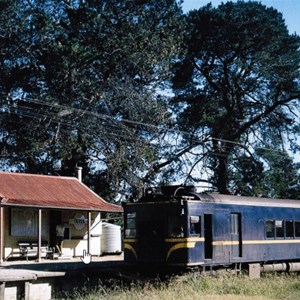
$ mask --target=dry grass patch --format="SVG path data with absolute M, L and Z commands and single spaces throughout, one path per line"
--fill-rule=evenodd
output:
M 121 300 L 193 300 L 197 299 L 214 300 L 257 300 L 280 299 L 291 300 L 300 299 L 300 277 L 296 274 L 267 274 L 258 279 L 251 280 L 247 275 L 239 275 L 239 276 L 222 273 L 215 276 L 205 276 L 197 272 L 179 276 L 174 276 L 165 281 L 162 281 L 158 279 L 149 281 L 139 281 L 129 284 L 125 284 L 121 281 L 112 281 L 104 286 L 100 284 L 92 290 L 87 288 L 77 292 L 63 299 L 94 300 L 98 299 Z

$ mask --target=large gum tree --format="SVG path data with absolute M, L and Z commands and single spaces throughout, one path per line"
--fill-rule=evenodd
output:
M 50 174 L 73 175 L 76 164 L 83 167 L 84 180 L 98 192 L 107 197 L 133 186 L 137 186 L 142 182 L 141 178 L 151 161 L 155 159 L 158 147 L 157 138 L 160 133 L 145 124 L 159 125 L 167 116 L 163 96 L 158 97 L 156 92 L 160 84 L 168 78 L 170 62 L 176 53 L 179 45 L 182 12 L 179 2 L 171 0 L 143 0 L 139 1 L 127 0 L 89 0 L 85 1 L 71 0 L 54 1 L 50 0 L 5 0 L 0 2 L 0 121 L 1 127 L 0 138 L 1 170 Z
M 250 1 L 226 2 L 215 8 L 209 5 L 189 13 L 186 20 L 188 31 L 185 42 L 186 51 L 175 65 L 175 75 L 173 81 L 175 96 L 172 101 L 172 106 L 177 115 L 180 129 L 191 134 L 183 136 L 181 154 L 191 153 L 189 157 L 195 157 L 193 167 L 198 163 L 210 169 L 211 181 L 216 189 L 221 193 L 238 192 L 231 183 L 232 173 L 239 171 L 234 165 L 241 164 L 241 159 L 252 164 L 254 175 L 256 167 L 263 168 L 267 161 L 259 161 L 257 147 L 278 151 L 286 148 L 296 142 L 294 134 L 299 134 L 299 64 L 300 60 L 299 37 L 295 34 L 290 34 L 281 13 L 258 2 Z M 190 180 L 198 180 L 190 172 Z M 191 154 L 198 149 L 197 155 Z

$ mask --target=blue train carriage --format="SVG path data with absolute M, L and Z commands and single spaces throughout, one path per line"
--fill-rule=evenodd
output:
M 124 254 L 126 263 L 174 266 L 213 266 L 255 263 L 294 262 L 300 261 L 300 200 L 285 200 L 234 196 L 228 195 L 199 193 L 192 187 L 165 187 L 159 192 L 149 189 L 139 201 L 124 203 Z

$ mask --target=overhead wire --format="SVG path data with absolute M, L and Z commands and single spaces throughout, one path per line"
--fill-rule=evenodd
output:
M 118 120 L 112 116 L 72 107 L 71 106 L 52 104 L 37 99 L 27 98 L 21 101 L 33 103 L 43 106 L 47 106 L 51 110 L 41 110 L 41 108 L 36 108 L 28 106 L 16 106 L 12 103 L 5 103 L 10 108 L 10 112 L 16 115 L 21 116 L 38 120 L 47 121 L 54 124 L 61 124 L 70 128 L 79 130 L 84 129 L 84 134 L 93 137 L 95 132 L 101 133 L 105 128 L 105 135 L 116 139 L 118 142 L 122 141 L 132 142 L 132 141 L 144 144 L 146 142 L 140 139 L 128 131 L 128 127 L 123 124 L 129 124 L 135 127 L 139 127 L 139 126 L 156 131 L 160 133 L 164 132 L 187 136 L 193 141 L 196 141 L 195 135 L 185 131 L 174 129 L 164 127 L 142 122 L 125 119 Z M 67 112 L 73 112 L 69 114 L 81 114 L 81 117 L 87 115 L 103 121 L 96 124 L 94 123 L 92 127 L 90 122 L 87 126 L 79 125 L 73 120 L 67 120 L 66 116 L 60 116 L 61 112 L 63 109 Z M 224 139 L 207 136 L 202 137 L 201 141 L 197 140 L 196 144 L 198 147 L 199 144 L 211 141 L 218 141 L 224 143 L 228 143 L 245 148 L 246 146 L 241 143 Z M 228 151 L 217 153 L 219 152 L 213 152 L 208 150 L 207 154 L 217 157 L 226 157 L 230 154 Z M 275 149 L 264 148 L 264 150 L 269 151 L 276 152 L 277 155 L 284 155 Z M 61 127 L 60 130 L 64 130 Z
M 23 99 L 19 99 L 19 100 L 26 101 L 38 104 L 47 106 L 53 108 L 59 108 L 75 112 L 79 112 L 79 113 L 91 115 L 104 120 L 111 120 L 115 122 L 119 125 L 123 123 L 128 124 L 141 126 L 154 129 L 155 130 L 160 130 L 170 132 L 184 134 L 182 135 L 194 136 L 192 133 L 176 129 L 169 128 L 143 122 L 131 120 L 124 118 L 118 120 L 114 117 L 107 114 L 100 113 L 69 106 L 65 105 L 49 103 L 50 102 L 45 102 L 35 98 L 27 97 Z M 0 91 L 0 93 L 7 97 L 8 95 L 2 92 L 2 93 Z
M 71 128 L 79 129 L 83 129 L 85 133 L 89 130 L 92 136 L 95 131 L 104 132 L 89 123 L 89 125 L 85 127 L 81 124 L 80 126 L 73 122 L 66 122 L 66 118 L 58 118 L 59 112 L 44 111 L 39 108 L 35 108 L 28 106 L 20 105 L 22 106 L 17 106 L 12 103 L 5 103 L 10 108 L 10 112 L 18 115 L 22 115 L 25 117 L 37 119 L 43 119 L 44 121 L 51 116 L 55 117 L 58 119 L 50 119 L 50 122 L 53 123 L 62 124 Z M 115 136 L 114 137 L 119 140 L 124 140 L 137 142 L 145 144 L 146 142 L 145 140 L 140 138 L 136 135 L 132 134 L 127 126 L 120 126 L 118 119 L 117 122 L 108 122 L 97 124 L 98 125 L 105 129 L 105 135 Z M 47 106 L 54 108 L 60 107 L 61 108 L 75 111 L 84 112 L 80 109 L 73 109 L 72 107 L 59 105 L 59 106 L 46 103 Z M 85 113 L 89 113 L 93 116 L 98 117 L 99 114 L 95 114 L 94 112 L 84 111 Z M 133 121 L 132 124 L 138 124 L 142 124 L 147 126 L 151 124 L 149 124 L 138 122 Z M 41 101 L 33 101 L 37 104 L 44 105 L 45 103 Z M 161 133 L 162 129 L 151 125 L 151 129 L 156 128 Z M 151 138 L 155 140 L 161 140 L 158 136 Z M 105 115 L 105 117 L 109 117 L 108 120 L 113 119 L 109 116 Z M 172 130 L 173 133 L 177 132 L 176 130 Z M 169 147 L 174 147 L 174 144 Z M 31 111 L 31 114 L 27 111 Z M 162 130 L 166 131 L 167 129 Z M 25 102 L 27 101 L 21 100 Z M 149 140 L 147 143 L 149 144 Z
M 131 142 L 133 141 L 137 142 L 137 137 L 131 138 L 127 135 L 122 134 L 113 132 L 114 131 L 107 130 L 106 135 L 105 133 L 106 136 L 115 137 L 116 139 Z M 65 121 L 60 121 L 50 120 L 49 123 L 54 123 L 63 125 L 69 127 L 70 129 L 74 129 L 78 130 L 82 129 L 82 125 L 72 124 Z M 97 128 L 84 128 L 84 135 L 86 135 L 90 137 L 93 137 L 95 132 L 99 131 L 100 134 L 101 130 Z M 31 118 L 36 120 L 40 120 L 41 117 L 45 117 L 45 115 L 38 115 L 34 116 L 29 114 L 23 113 L 22 114 L 23 117 Z M 12 121 L 10 120 L 11 123 L 15 123 L 22 124 L 22 122 L 20 121 Z M 12 114 L 20 116 L 21 115 L 17 112 L 11 111 Z M 60 128 L 60 130 L 65 131 L 65 129 L 64 128 Z M 141 139 L 139 142 L 142 142 Z M 103 126 L 104 128 L 104 125 L 100 125 Z M 99 139 L 101 139 L 100 136 Z
M 113 123 L 97 124 L 107 129 L 107 126 L 110 126 L 110 129 L 115 129 L 115 132 L 113 133 L 106 130 L 106 134 L 111 135 L 115 134 L 115 136 L 124 139 L 124 132 L 121 132 L 121 129 L 126 129 L 128 134 L 128 128 L 126 125 L 124 128 L 124 124 L 128 124 L 132 125 L 136 127 L 139 126 L 154 130 L 154 131 L 172 133 L 184 136 L 187 136 L 191 138 L 191 142 L 195 142 L 195 145 L 200 145 L 201 143 L 205 143 L 211 140 L 232 144 L 240 146 L 244 148 L 248 146 L 241 143 L 225 139 L 212 137 L 207 135 L 203 136 L 201 140 L 192 133 L 186 131 L 175 129 L 165 127 L 143 122 L 131 120 L 123 118 L 119 120 L 114 117 L 110 115 L 79 108 L 53 103 L 43 101 L 36 98 L 27 97 L 25 98 L 21 98 L 16 101 L 21 100 L 25 102 L 33 103 L 49 107 L 53 109 L 62 109 L 56 113 L 47 111 L 43 113 L 39 112 L 37 115 L 41 117 L 48 118 L 50 113 L 53 117 L 60 117 L 61 119 L 60 113 L 64 110 L 70 114 L 73 113 L 79 113 L 83 115 L 88 115 L 104 121 L 110 121 Z M 51 120 L 52 123 L 62 124 L 74 128 L 79 129 L 79 125 L 61 120 Z M 277 154 L 284 155 L 279 151 L 268 148 L 263 148 L 264 150 L 279 153 Z M 4 103 L 11 108 L 15 108 L 13 103 Z M 34 111 L 35 109 L 31 107 L 27 106 L 20 106 L 28 109 Z M 89 126 L 83 128 L 88 131 L 91 131 L 91 123 Z M 30 118 L 39 119 L 34 116 L 28 114 L 27 117 Z M 11 96 L 5 93 L 0 92 L 3 96 L 7 97 Z M 136 136 L 132 138 L 135 140 L 137 138 Z M 214 155 L 218 156 L 218 153 L 214 153 Z M 223 152 L 220 156 L 224 156 Z M 18 114 L 18 111 L 13 113 Z M 19 105 L 18 109 L 20 109 Z

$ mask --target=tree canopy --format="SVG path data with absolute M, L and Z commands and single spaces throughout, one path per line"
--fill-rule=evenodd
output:
M 175 65 L 175 75 L 173 81 L 176 95 L 172 102 L 181 129 L 195 135 L 192 142 L 186 138 L 183 142 L 188 150 L 202 147 L 202 162 L 211 169 L 211 180 L 219 192 L 225 193 L 232 192 L 237 193 L 242 192 L 235 187 L 229 179 L 236 179 L 229 174 L 239 172 L 237 166 L 242 158 L 259 162 L 260 158 L 256 148 L 272 148 L 276 150 L 288 143 L 296 143 L 296 137 L 292 139 L 292 135 L 297 129 L 297 124 L 299 116 L 299 64 L 300 60 L 299 45 L 299 37 L 295 35 L 290 35 L 281 14 L 273 8 L 268 8 L 257 2 L 245 2 L 240 1 L 236 3 L 230 2 L 223 4 L 216 8 L 208 5 L 198 10 L 190 12 L 187 17 L 187 23 L 190 29 L 185 41 L 187 51 Z
M 2 169 L 51 174 L 72 175 L 77 164 L 84 167 L 85 180 L 97 190 L 107 194 L 112 194 L 123 187 L 138 185 L 140 177 L 155 156 L 157 144 L 151 142 L 159 134 L 140 124 L 147 123 L 157 125 L 167 117 L 163 96 L 157 97 L 155 91 L 169 75 L 169 63 L 179 47 L 180 36 L 177 31 L 181 26 L 180 20 L 182 13 L 178 2 L 169 0 L 159 1 L 150 0 L 142 1 L 125 0 L 77 1 L 2 1 L 1 39 L 0 66 L 1 124 L 2 128 L 0 148 Z
M 116 195 L 141 188 L 146 183 L 198 183 L 207 179 L 218 192 L 285 197 L 299 197 L 299 166 L 290 159 L 288 151 L 299 152 L 299 68 L 300 56 L 298 35 L 290 34 L 280 13 L 257 2 L 228 2 L 215 8 L 210 5 L 183 15 L 180 0 L 88 0 L 84 1 L 70 0 L 55 1 L 0 0 L 0 170 L 73 176 L 76 165 L 83 167 L 84 182 L 107 199 L 115 199 Z M 283 167 L 288 174 L 285 181 L 279 180 Z

